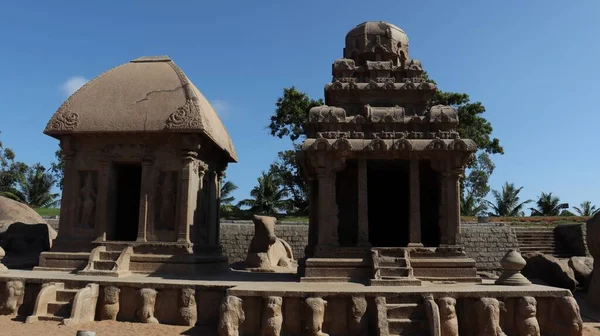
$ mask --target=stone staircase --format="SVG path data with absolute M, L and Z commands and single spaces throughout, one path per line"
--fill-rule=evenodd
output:
M 560 257 L 571 256 L 561 245 L 557 240 L 553 227 L 515 227 L 514 229 L 516 234 L 519 247 L 521 253 L 538 252 L 545 254 L 552 255 L 556 257 Z
M 72 285 L 66 285 L 60 282 L 46 283 L 38 294 L 32 315 L 26 318 L 26 323 L 32 323 L 38 321 L 50 321 L 61 322 L 64 324 L 71 324 L 80 322 L 93 321 L 93 316 L 98 296 L 99 288 L 98 284 L 89 284 L 83 288 Z M 93 305 L 91 308 L 87 306 Z
M 387 318 L 387 333 L 381 333 L 389 336 L 404 335 L 429 335 L 429 323 L 427 317 L 424 303 L 420 296 L 395 296 L 397 297 L 383 298 L 385 301 L 385 315 Z
M 84 275 L 101 275 L 119 277 L 130 275 L 129 265 L 131 256 L 133 253 L 133 249 L 131 246 L 113 245 L 109 245 L 105 246 L 99 246 L 93 249 L 91 253 L 86 267 L 77 273 Z
M 373 260 L 373 277 L 370 281 L 370 286 L 420 286 L 422 282 L 414 277 L 407 249 L 403 248 L 380 248 L 371 248 L 371 256 Z

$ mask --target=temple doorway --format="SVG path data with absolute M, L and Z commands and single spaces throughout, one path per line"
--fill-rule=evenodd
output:
M 432 169 L 430 160 L 425 160 L 420 162 L 419 166 L 420 186 L 420 206 L 421 228 L 421 241 L 425 247 L 435 247 L 439 246 L 440 242 L 439 213 L 440 203 L 440 192 L 441 188 L 440 181 L 440 174 Z
M 358 162 L 355 160 L 347 160 L 346 167 L 343 171 L 337 173 L 336 180 L 336 200 L 338 208 L 338 230 L 339 244 L 342 246 L 353 246 L 357 243 L 358 217 Z
M 402 247 L 407 245 L 409 240 L 410 200 L 409 177 L 409 165 L 407 160 L 374 160 L 367 163 L 367 167 L 369 239 L 373 247 Z
M 108 239 L 118 241 L 134 241 L 137 239 L 139 218 L 142 168 L 141 164 L 117 164 L 115 168 L 116 181 L 113 196 L 115 202 L 114 209 L 114 217 L 112 221 L 113 226 Z

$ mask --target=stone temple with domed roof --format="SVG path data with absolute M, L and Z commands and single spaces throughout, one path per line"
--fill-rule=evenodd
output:
M 65 162 L 60 228 L 60 232 L 51 251 L 41 254 L 39 270 L 77 270 L 84 274 L 105 274 L 124 275 L 129 273 L 188 272 L 192 269 L 226 268 L 227 262 L 219 243 L 219 202 L 220 182 L 228 163 L 237 161 L 231 140 L 220 119 L 206 99 L 175 63 L 165 55 L 139 58 L 109 70 L 83 86 L 61 106 L 48 123 L 44 132 L 60 140 Z

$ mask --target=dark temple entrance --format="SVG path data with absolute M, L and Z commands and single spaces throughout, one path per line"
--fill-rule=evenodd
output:
M 420 185 L 420 206 L 421 228 L 421 241 L 425 247 L 435 247 L 439 246 L 440 242 L 439 213 L 440 201 L 440 190 L 441 190 L 439 173 L 435 171 L 431 168 L 431 163 L 428 159 L 427 161 L 421 161 L 419 165 Z
M 112 220 L 113 226 L 109 233 L 108 240 L 125 241 L 135 241 L 137 238 L 139 218 L 140 206 L 141 180 L 142 170 L 141 164 L 120 164 L 115 166 L 115 182 L 112 195 L 114 200 L 114 216 Z
M 367 162 L 367 169 L 369 238 L 373 247 L 401 247 L 408 245 L 409 237 L 410 194 L 409 185 L 409 168 L 408 161 L 404 160 L 393 161 L 376 160 Z

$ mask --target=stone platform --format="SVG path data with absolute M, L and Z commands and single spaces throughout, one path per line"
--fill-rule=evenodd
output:
M 192 278 L 134 275 L 117 278 L 109 276 L 90 276 L 58 272 L 12 270 L 0 275 L 3 290 L 0 299 L 2 314 L 17 314 L 31 322 L 38 320 L 56 320 L 66 324 L 105 319 L 133 322 L 214 326 L 215 331 L 225 325 L 238 327 L 242 335 L 259 335 L 270 323 L 265 321 L 279 316 L 283 335 L 313 335 L 307 330 L 318 327 L 330 335 L 429 335 L 432 329 L 455 324 L 460 330 L 460 335 L 475 335 L 489 323 L 498 323 L 507 335 L 517 335 L 517 326 L 532 320 L 520 315 L 522 307 L 538 306 L 536 317 L 543 335 L 552 335 L 551 331 L 562 330 L 566 336 L 581 323 L 579 309 L 568 290 L 538 285 L 512 287 L 495 285 L 487 280 L 480 284 L 435 284 L 424 280 L 420 286 L 368 286 L 357 283 L 300 283 L 293 274 L 232 272 Z M 496 318 L 486 315 L 494 311 L 498 313 Z M 242 311 L 244 316 L 243 322 L 239 317 Z

